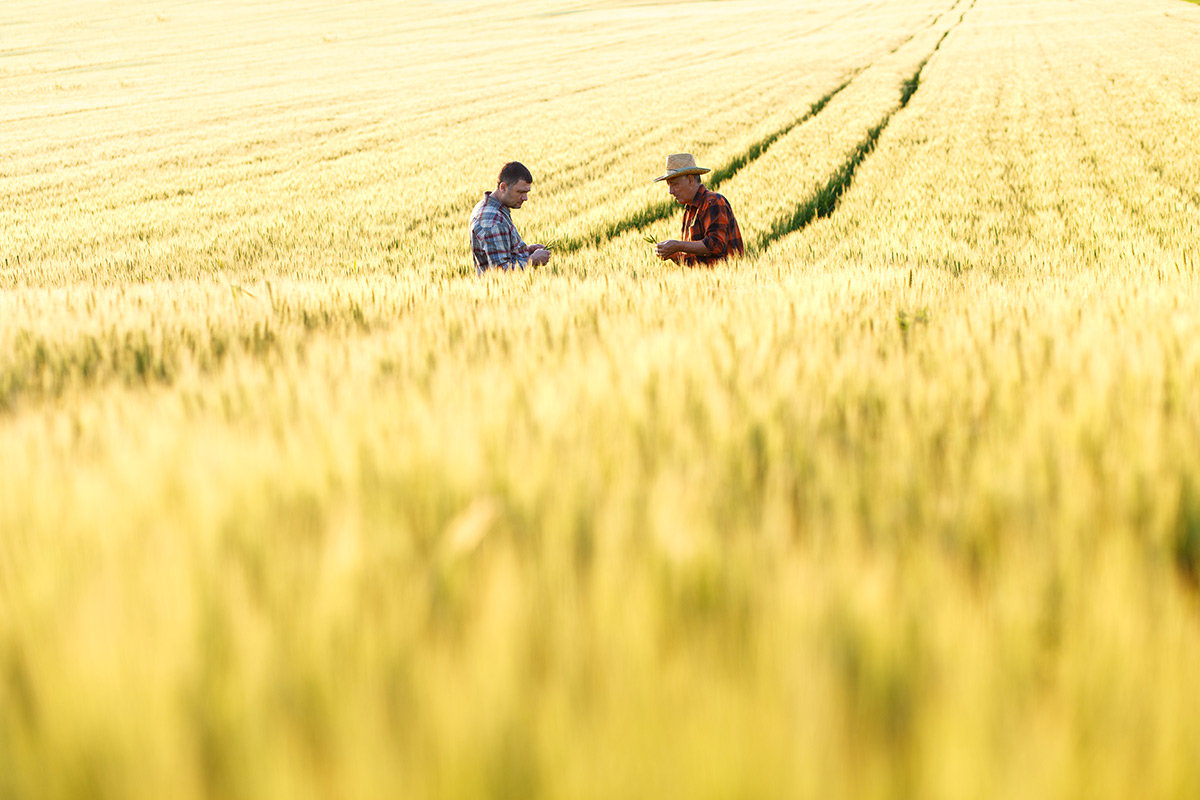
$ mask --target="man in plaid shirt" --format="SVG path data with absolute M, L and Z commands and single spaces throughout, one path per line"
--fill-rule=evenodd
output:
M 520 162 L 511 162 L 504 165 L 499 173 L 497 188 L 491 192 L 485 192 L 484 197 L 474 208 L 470 221 L 470 234 L 472 254 L 478 275 L 491 268 L 507 270 L 518 268 L 524 269 L 527 264 L 538 266 L 548 263 L 551 253 L 543 244 L 526 244 L 517 231 L 511 218 L 510 209 L 520 208 L 528 197 L 533 178 L 529 170 Z
M 698 167 L 690 154 L 676 154 L 668 157 L 666 174 L 655 179 L 655 183 L 666 179 L 671 196 L 685 207 L 682 229 L 683 240 L 667 240 L 656 244 L 656 255 L 664 260 L 670 259 L 689 266 L 713 264 L 733 255 L 742 255 L 744 251 L 740 230 L 729 203 L 725 197 L 705 188 L 698 176 L 711 170 Z

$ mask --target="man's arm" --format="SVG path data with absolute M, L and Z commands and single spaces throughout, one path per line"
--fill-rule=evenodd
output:
M 711 254 L 710 248 L 706 243 L 707 239 L 696 242 L 692 242 L 677 240 L 667 240 L 656 244 L 656 255 L 661 259 L 666 260 L 678 255 L 685 255 L 706 256 Z
M 727 253 L 732 227 L 732 214 L 727 205 L 715 201 L 704 210 L 703 222 L 704 238 L 698 241 L 668 240 L 657 245 L 656 253 L 661 259 L 676 258 L 680 255 L 724 257 Z

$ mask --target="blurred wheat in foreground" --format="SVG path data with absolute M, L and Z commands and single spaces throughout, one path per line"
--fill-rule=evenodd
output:
M 1196 798 L 1200 788 L 1200 97 L 1200 6 L 1176 0 L 658 3 L 610 2 L 448 3 L 86 3 L 15 0 L 0 23 L 0 554 L 0 798 Z M 710 271 L 655 260 L 649 240 L 675 237 L 681 215 L 652 180 L 667 153 L 692 151 L 739 215 L 748 256 Z M 466 247 L 466 215 L 512 157 L 534 169 L 532 200 L 514 218 L 528 241 L 556 240 L 553 262 L 541 271 L 475 278 Z

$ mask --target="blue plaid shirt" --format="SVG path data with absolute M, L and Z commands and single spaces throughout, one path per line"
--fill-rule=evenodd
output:
M 470 222 L 471 249 L 477 273 L 482 274 L 487 268 L 499 268 L 504 269 L 525 268 L 529 258 L 528 247 L 517 231 L 512 221 L 509 208 L 491 197 L 491 192 L 486 192 L 483 199 L 474 207 Z

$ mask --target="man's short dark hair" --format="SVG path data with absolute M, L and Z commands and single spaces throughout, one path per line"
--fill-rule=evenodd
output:
M 511 185 L 519 181 L 533 182 L 533 177 L 529 169 L 519 162 L 513 161 L 506 164 L 501 168 L 496 185 L 503 184 Z

